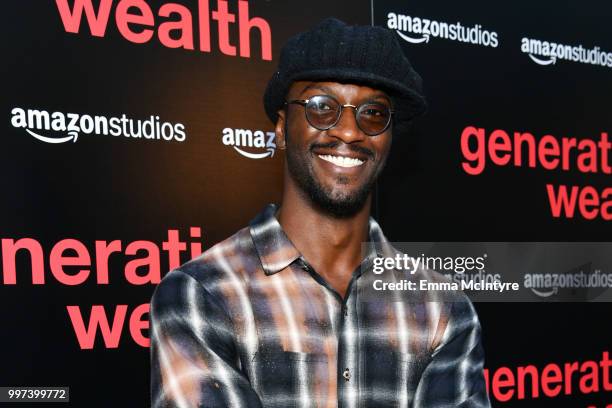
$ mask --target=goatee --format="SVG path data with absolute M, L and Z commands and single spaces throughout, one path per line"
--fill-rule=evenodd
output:
M 313 169 L 308 163 L 303 154 L 292 149 L 288 139 L 286 155 L 287 165 L 290 175 L 301 190 L 311 202 L 315 206 L 324 212 L 336 218 L 350 218 L 363 209 L 376 180 L 377 172 L 354 192 L 334 192 L 332 188 L 327 188 L 320 184 L 314 175 Z M 349 183 L 349 179 L 345 176 L 337 176 L 335 182 L 340 185 Z M 328 145 L 332 144 L 336 145 L 340 142 L 333 142 L 320 147 L 334 147 Z M 373 153 L 366 149 L 360 148 L 367 151 L 368 156 L 372 157 Z M 316 145 L 310 147 L 309 151 L 320 146 Z

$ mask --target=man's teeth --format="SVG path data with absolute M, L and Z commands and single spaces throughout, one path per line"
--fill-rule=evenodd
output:
M 332 163 L 338 166 L 343 167 L 354 167 L 363 164 L 363 161 L 355 158 L 351 158 L 347 157 L 330 155 L 318 155 L 318 157 L 324 160 Z

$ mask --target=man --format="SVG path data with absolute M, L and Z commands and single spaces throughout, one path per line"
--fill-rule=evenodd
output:
M 376 27 L 352 27 L 330 18 L 311 30 L 291 38 L 281 52 L 279 67 L 268 84 L 264 98 L 265 111 L 274 123 L 279 148 L 286 149 L 282 206 L 268 206 L 247 227 L 166 276 L 152 298 L 152 405 L 156 407 L 407 407 L 480 407 L 489 405 L 484 386 L 480 325 L 471 303 L 462 295 L 442 297 L 392 294 L 365 296 L 372 284 L 372 259 L 381 256 L 392 257 L 398 253 L 386 240 L 378 224 L 370 218 L 371 188 L 385 163 L 393 137 L 404 124 L 425 110 L 419 77 L 404 56 L 392 32 Z M 439 278 L 430 272 L 421 271 L 412 277 Z

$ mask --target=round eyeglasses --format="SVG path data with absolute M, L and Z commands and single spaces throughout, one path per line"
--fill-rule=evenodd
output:
M 327 95 L 318 95 L 305 99 L 291 100 L 286 102 L 286 104 L 298 104 L 304 106 L 306 119 L 311 126 L 319 130 L 327 130 L 335 126 L 338 122 L 342 114 L 343 108 L 353 108 L 356 122 L 360 130 L 369 136 L 375 136 L 384 132 L 390 126 L 393 111 L 390 107 L 383 103 L 377 102 L 367 102 L 357 106 L 349 104 L 342 105 L 334 97 Z

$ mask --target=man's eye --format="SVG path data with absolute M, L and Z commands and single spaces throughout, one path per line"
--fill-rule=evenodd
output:
M 363 111 L 364 114 L 368 116 L 384 116 L 384 112 L 382 110 L 374 108 L 368 108 Z
M 316 109 L 319 110 L 332 110 L 332 108 L 328 103 L 324 102 L 320 102 L 316 103 Z

